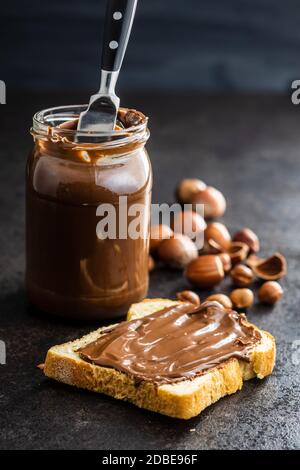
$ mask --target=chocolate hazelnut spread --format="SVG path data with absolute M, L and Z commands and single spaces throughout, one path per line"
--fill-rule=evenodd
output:
M 172 383 L 193 378 L 202 374 L 212 368 L 216 367 L 233 358 L 249 361 L 249 351 L 261 338 L 260 332 L 246 322 L 245 316 L 229 309 L 221 308 L 217 302 L 206 302 L 199 306 L 184 303 L 169 307 L 139 319 L 123 322 L 114 327 L 106 329 L 95 341 L 79 349 L 78 352 L 85 361 L 104 367 L 109 367 L 128 374 L 138 381 L 142 380 L 149 381 L 159 384 Z
M 43 111 L 35 115 L 32 133 L 35 144 L 28 161 L 26 175 L 26 285 L 29 298 L 40 310 L 65 316 L 89 319 L 100 319 L 117 317 L 125 314 L 131 304 L 144 298 L 148 288 L 148 240 L 152 179 L 151 165 L 144 146 L 149 136 L 146 117 L 136 110 L 120 109 L 118 117 L 118 127 L 109 135 L 94 141 L 91 134 L 87 134 L 86 142 L 77 143 L 75 138 L 77 117 L 84 107 L 71 106 Z M 121 204 L 120 197 L 126 196 L 128 212 L 137 202 L 146 209 L 142 220 L 146 236 L 135 239 L 119 237 Z M 116 238 L 102 240 L 97 234 L 97 228 L 102 216 L 96 210 L 103 204 L 110 204 L 116 212 Z

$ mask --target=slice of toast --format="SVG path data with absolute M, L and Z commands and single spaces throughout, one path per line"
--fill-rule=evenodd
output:
M 47 353 L 44 370 L 46 376 L 67 384 L 97 392 L 106 394 L 116 398 L 126 400 L 142 408 L 154 411 L 173 417 L 184 419 L 188 419 L 197 415 L 204 409 L 224 396 L 233 393 L 242 388 L 243 381 L 254 377 L 263 378 L 272 372 L 275 362 L 275 341 L 271 333 L 259 330 L 262 337 L 261 341 L 254 346 L 250 354 L 250 362 L 233 358 L 227 361 L 223 365 L 211 369 L 204 374 L 193 379 L 170 384 L 156 385 L 151 382 L 143 381 L 137 384 L 133 378 L 126 374 L 113 369 L 92 364 L 81 359 L 76 350 L 81 347 L 98 339 L 103 327 L 85 336 L 72 342 L 52 347 Z M 141 317 L 170 306 L 178 304 L 178 301 L 163 299 L 147 299 L 142 302 L 132 305 L 127 316 L 128 320 Z

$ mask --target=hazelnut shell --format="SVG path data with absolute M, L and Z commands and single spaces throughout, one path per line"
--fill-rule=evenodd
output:
M 254 295 L 252 291 L 250 289 L 246 288 L 240 288 L 232 291 L 230 295 L 230 298 L 235 308 L 241 309 L 250 307 L 253 304 L 254 300 Z
M 200 191 L 204 190 L 206 188 L 206 184 L 202 181 L 199 179 L 193 178 L 187 178 L 189 179 L 184 179 L 178 183 L 177 187 L 176 188 L 176 198 L 179 202 L 184 203 L 192 203 L 192 200 L 195 195 Z
M 219 293 L 215 293 L 217 294 L 213 294 L 208 297 L 207 297 L 206 301 L 216 301 L 220 303 L 224 308 L 232 309 L 232 302 L 231 300 L 227 295 Z
M 221 252 L 225 251 L 229 248 L 231 241 L 231 237 L 229 232 L 225 225 L 221 223 L 217 222 L 213 222 L 208 224 L 206 228 L 204 233 L 205 241 L 208 246 L 208 248 L 215 249 Z
M 240 264 L 236 264 L 232 270 L 231 269 L 230 275 L 234 284 L 240 287 L 246 287 L 250 285 L 253 281 L 254 280 L 254 276 L 252 271 L 250 267 Z
M 274 281 L 282 278 L 287 272 L 287 265 L 285 257 L 281 253 L 276 253 L 265 260 L 254 255 L 252 255 L 248 258 L 247 263 L 252 269 L 254 273 L 259 279 L 266 280 Z
M 200 297 L 194 292 L 190 290 L 187 290 L 178 292 L 177 293 L 176 295 L 178 299 L 179 300 L 183 302 L 187 302 L 197 306 L 200 305 Z
M 197 286 L 201 288 L 208 288 L 212 287 L 222 281 L 224 277 L 224 271 L 222 262 L 218 255 L 203 255 L 198 257 L 190 263 L 188 265 L 185 272 L 186 277 L 190 283 Z
M 237 241 L 245 243 L 249 248 L 250 253 L 255 253 L 259 251 L 260 247 L 260 245 L 259 240 L 257 236 L 252 230 L 248 228 L 245 228 L 235 233 L 233 237 L 233 241 Z
M 207 186 L 206 188 L 199 192 L 193 197 L 192 202 L 194 204 L 204 204 L 204 218 L 210 218 L 221 217 L 225 213 L 226 207 L 226 201 L 223 195 L 220 191 L 215 188 L 211 186 Z
M 227 273 L 231 270 L 232 266 L 231 258 L 230 257 L 228 253 L 221 253 L 218 255 L 222 262 L 225 273 Z
M 188 237 L 180 234 L 176 234 L 173 238 L 162 240 L 158 247 L 157 252 L 159 258 L 168 265 L 175 268 L 181 269 L 188 265 L 192 260 L 196 259 L 198 255 L 198 251 L 196 246 L 194 242 Z
M 164 224 L 158 224 L 160 225 L 155 225 L 151 226 L 150 231 L 150 252 L 153 253 L 156 251 L 159 245 L 163 239 L 168 239 L 172 237 L 173 233 L 172 229 L 168 226 Z
M 234 265 L 238 263 L 240 263 L 246 259 L 249 252 L 249 246 L 242 242 L 231 242 L 231 243 L 227 251 L 226 251 L 229 255 L 230 256 L 232 265 Z
M 153 257 L 150 255 L 149 254 L 148 261 L 148 271 L 151 272 L 153 271 L 155 267 L 155 263 Z
M 264 283 L 263 283 L 261 287 L 259 288 L 258 293 L 258 297 L 260 301 L 260 302 L 271 305 L 275 304 L 278 300 L 280 300 L 283 295 L 283 290 L 281 286 L 278 282 L 274 281 L 268 281 Z

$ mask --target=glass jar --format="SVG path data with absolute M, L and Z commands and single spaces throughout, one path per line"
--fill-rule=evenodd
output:
M 152 175 L 150 162 L 145 147 L 149 134 L 146 118 L 138 119 L 136 124 L 126 128 L 119 127 L 110 133 L 81 133 L 80 142 L 76 142 L 76 119 L 86 106 L 70 106 L 44 110 L 34 115 L 32 133 L 34 140 L 34 146 L 28 160 L 26 175 L 26 286 L 30 301 L 42 311 L 65 316 L 89 319 L 109 319 L 124 315 L 131 304 L 144 299 L 148 288 L 148 255 Z M 124 236 L 124 222 L 127 229 L 134 216 L 125 218 L 134 204 L 141 204 L 144 209 L 140 221 L 143 228 L 142 236 L 136 237 Z M 107 214 L 102 209 L 110 206 L 115 212 L 115 236 L 106 238 L 98 230 L 99 224 Z M 121 113 L 133 112 L 122 108 Z

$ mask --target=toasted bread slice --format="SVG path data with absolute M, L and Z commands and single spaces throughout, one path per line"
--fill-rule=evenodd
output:
M 103 329 L 103 327 L 85 336 L 72 342 L 52 347 L 47 354 L 44 371 L 46 376 L 67 384 L 97 392 L 106 394 L 116 398 L 126 400 L 140 407 L 174 417 L 184 419 L 188 419 L 197 415 L 204 409 L 224 396 L 233 393 L 242 388 L 243 381 L 254 377 L 263 378 L 272 372 L 275 361 L 275 340 L 270 333 L 260 330 L 262 340 L 252 348 L 249 362 L 234 358 L 227 361 L 223 365 L 211 369 L 204 374 L 193 379 L 170 384 L 156 385 L 151 382 L 142 381 L 138 385 L 133 378 L 126 374 L 113 369 L 92 364 L 82 360 L 76 350 L 97 339 Z M 132 305 L 128 313 L 127 319 L 132 319 L 144 316 L 172 305 L 175 305 L 179 302 L 165 299 L 147 299 L 142 302 Z

